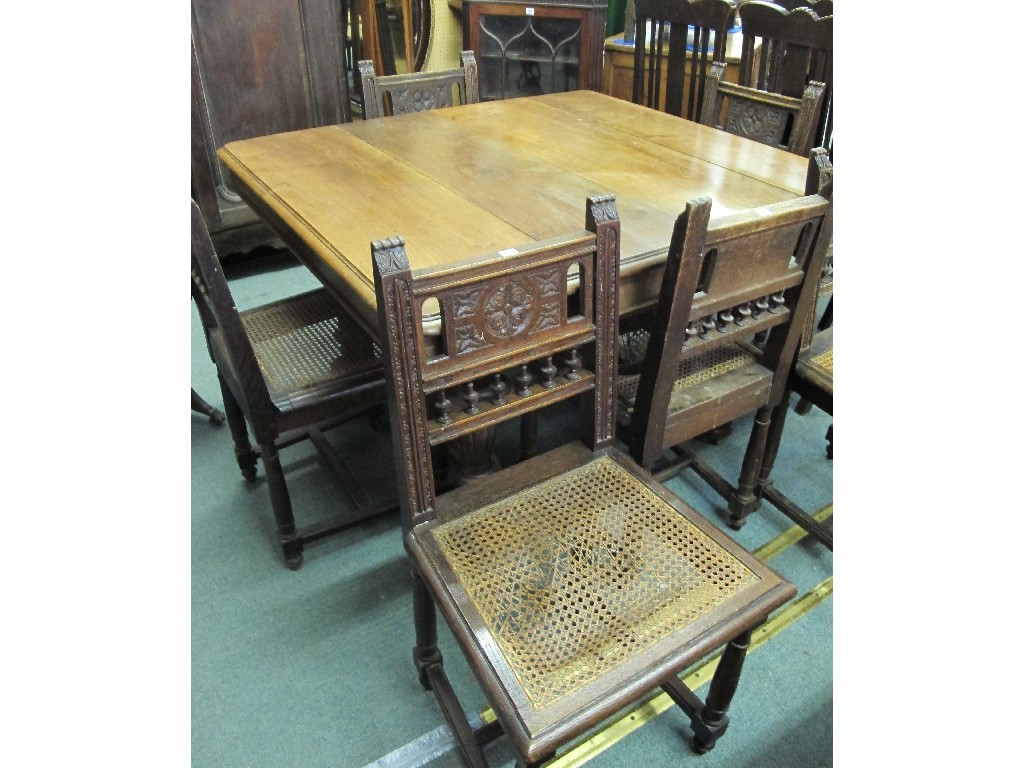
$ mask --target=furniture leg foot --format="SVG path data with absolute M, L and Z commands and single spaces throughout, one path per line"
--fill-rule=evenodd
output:
M 303 549 L 303 543 L 300 537 L 296 533 L 290 538 L 286 538 L 282 536 L 281 541 L 286 566 L 290 569 L 296 571 L 300 569 L 303 563 L 304 558 Z

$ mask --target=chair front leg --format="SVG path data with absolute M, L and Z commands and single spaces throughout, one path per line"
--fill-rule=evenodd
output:
M 442 664 L 442 657 L 437 644 L 436 609 L 432 598 L 419 573 L 413 570 L 413 601 L 416 642 L 413 653 L 413 659 L 419 675 L 419 680 L 425 689 L 430 690 L 431 684 L 428 673 L 431 666 Z
M 287 566 L 294 571 L 301 567 L 303 560 L 303 542 L 297 531 L 292 508 L 277 448 L 272 440 L 261 445 L 261 452 L 278 533 Z
M 705 753 L 713 748 L 728 726 L 727 710 L 737 689 L 742 668 L 751 639 L 751 629 L 730 640 L 724 651 L 712 680 L 705 704 L 698 717 L 690 721 L 695 732 L 694 749 L 699 753 Z

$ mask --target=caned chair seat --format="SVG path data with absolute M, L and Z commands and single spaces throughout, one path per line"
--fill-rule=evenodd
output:
M 742 388 L 761 394 L 766 399 L 771 386 L 772 374 L 760 362 L 757 354 L 742 344 L 731 344 L 726 346 L 714 348 L 695 357 L 680 359 L 672 385 L 668 405 L 669 414 L 692 409 L 703 403 L 707 404 L 720 400 L 722 392 L 733 392 Z M 630 415 L 633 411 L 641 374 L 627 374 L 620 376 L 618 387 L 619 407 Z M 740 413 L 750 410 L 744 405 Z
M 518 688 L 536 713 L 588 699 L 587 686 L 604 677 L 627 682 L 639 655 L 656 657 L 689 643 L 707 627 L 709 615 L 731 616 L 734 596 L 764 587 L 760 574 L 720 544 L 721 533 L 636 478 L 636 474 L 610 454 L 593 459 L 567 473 L 516 492 L 470 514 L 416 530 L 410 543 L 422 565 L 452 577 L 446 581 L 452 600 L 466 620 L 467 637 L 478 637 L 473 624 L 483 623 L 497 644 L 476 645 L 473 654 Z
M 324 289 L 317 289 L 310 292 L 239 313 L 244 328 L 251 341 L 258 364 L 265 378 L 272 401 L 281 406 L 297 403 L 304 397 L 319 396 L 332 389 L 348 390 L 350 376 L 373 371 L 380 372 L 381 362 L 371 338 L 348 316 L 338 312 L 337 304 Z
M 794 373 L 795 378 L 802 381 L 795 382 L 795 386 L 801 393 L 805 391 L 809 394 L 816 388 L 827 398 L 827 405 L 821 405 L 822 409 L 831 413 L 831 400 L 833 393 L 833 361 L 832 328 L 830 327 L 813 335 L 810 345 L 798 356 Z

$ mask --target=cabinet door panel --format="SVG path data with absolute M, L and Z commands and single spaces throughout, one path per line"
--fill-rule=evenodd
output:
M 229 141 L 351 120 L 344 57 L 345 39 L 341 3 L 330 0 L 192 0 L 192 190 L 214 235 L 230 229 L 252 226 L 258 220 L 231 190 L 215 151 Z

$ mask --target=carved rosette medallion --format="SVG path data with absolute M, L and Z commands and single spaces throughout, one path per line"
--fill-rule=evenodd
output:
M 485 302 L 482 314 L 484 335 L 494 339 L 503 339 L 515 336 L 527 329 L 533 320 L 535 300 L 534 294 L 522 280 L 510 280 L 497 288 Z
M 767 143 L 773 143 L 780 134 L 782 114 L 775 110 L 771 110 L 762 105 L 747 105 L 735 116 L 730 114 L 727 120 L 726 130 Z

